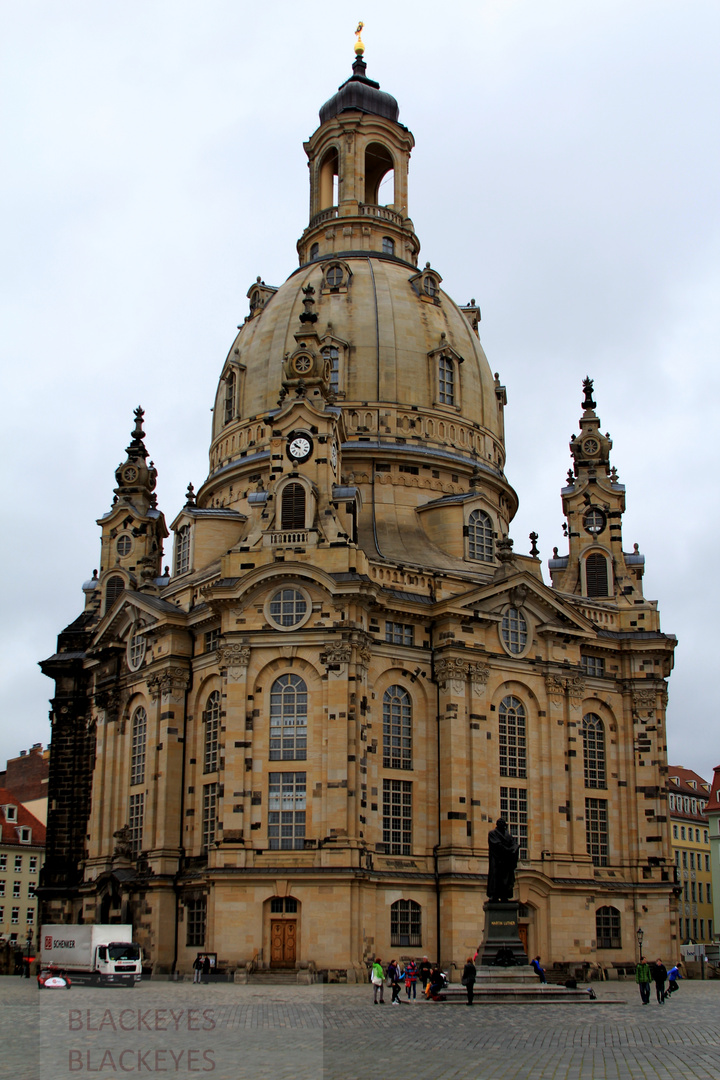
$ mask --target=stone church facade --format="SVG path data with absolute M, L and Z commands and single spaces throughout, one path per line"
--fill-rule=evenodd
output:
M 529 556 L 517 554 L 508 535 L 518 500 L 505 475 L 504 388 L 490 369 L 478 336 L 480 313 L 474 302 L 460 308 L 442 289 L 439 271 L 418 261 L 420 245 L 408 214 L 407 172 L 414 137 L 399 121 L 397 102 L 369 78 L 359 52 L 350 77 L 320 111 L 320 125 L 308 142 L 310 221 L 298 243 L 299 267 L 279 289 L 258 280 L 248 289 L 249 312 L 222 367 L 214 408 L 208 477 L 175 518 L 173 572 L 163 571 L 163 546 L 169 532 L 154 493 L 156 479 L 139 409 L 110 510 L 101 517 L 101 571 L 84 585 L 85 609 L 59 636 L 57 653 L 40 666 L 54 681 L 48 853 L 40 892 L 46 921 L 131 921 L 154 971 L 188 970 L 198 950 L 215 953 L 222 966 L 313 966 L 361 978 L 372 955 L 428 955 L 460 966 L 481 940 L 488 832 L 502 814 L 521 843 L 518 886 L 521 931 L 530 954 L 567 962 L 632 963 L 640 924 L 655 954 L 669 954 L 675 935 L 666 788 L 665 710 L 675 639 L 661 632 L 657 604 L 642 595 L 643 555 L 622 548 L 624 497 L 586 379 L 579 432 L 570 443 L 572 466 L 562 492 L 568 554 L 553 553 L 546 585 L 534 541 Z M 383 179 L 392 202 L 380 205 Z

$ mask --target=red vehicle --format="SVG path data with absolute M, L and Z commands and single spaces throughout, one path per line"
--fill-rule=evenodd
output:
M 70 979 L 65 972 L 58 968 L 52 967 L 45 967 L 37 975 L 38 988 L 57 989 L 70 989 L 72 984 Z

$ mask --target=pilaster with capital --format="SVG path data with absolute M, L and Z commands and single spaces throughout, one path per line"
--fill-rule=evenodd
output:
M 243 856 L 233 854 L 233 848 L 251 846 L 251 823 L 253 776 L 252 767 L 253 751 L 254 701 L 247 696 L 252 693 L 250 682 L 250 671 L 253 652 L 246 640 L 232 640 L 231 636 L 225 635 L 217 650 L 217 663 L 221 679 L 220 750 L 220 765 L 218 777 L 223 795 L 218 802 L 218 820 L 222 827 L 218 834 L 218 840 L 222 842 L 222 850 L 212 849 L 210 859 L 225 864 Z M 197 702 L 195 722 L 202 724 L 202 702 Z M 242 806 L 242 812 L 235 812 L 238 806 Z M 245 763 L 250 762 L 250 770 Z
M 473 836 L 468 834 L 468 824 L 472 832 L 472 775 L 471 732 L 469 718 L 470 680 L 483 685 L 487 680 L 482 665 L 475 664 L 464 658 L 450 655 L 440 657 L 435 661 L 434 676 L 438 685 L 440 777 L 440 848 L 452 848 L 454 854 L 460 854 L 459 850 L 473 847 Z

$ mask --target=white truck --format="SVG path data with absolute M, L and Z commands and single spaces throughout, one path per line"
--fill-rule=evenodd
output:
M 113 984 L 133 986 L 142 980 L 142 953 L 139 945 L 132 940 L 132 926 L 117 924 L 65 924 L 57 925 L 46 924 L 41 926 L 41 963 L 43 968 L 52 967 L 66 971 L 72 982 L 89 983 L 94 985 Z

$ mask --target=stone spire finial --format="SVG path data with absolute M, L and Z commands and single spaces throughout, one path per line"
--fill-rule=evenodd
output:
M 194 487 L 192 483 L 189 483 L 187 488 L 186 497 L 186 506 L 191 506 L 191 507 L 196 505 Z
M 131 461 L 140 458 L 146 459 L 149 454 L 144 444 L 144 439 L 145 433 L 142 426 L 144 414 L 144 410 L 139 406 L 134 410 L 135 422 L 134 428 L 131 434 L 131 444 L 125 449 Z
M 584 411 L 594 410 L 596 407 L 596 403 L 592 397 L 594 385 L 594 380 L 590 379 L 588 375 L 583 381 L 584 401 L 583 399 L 582 407 Z

